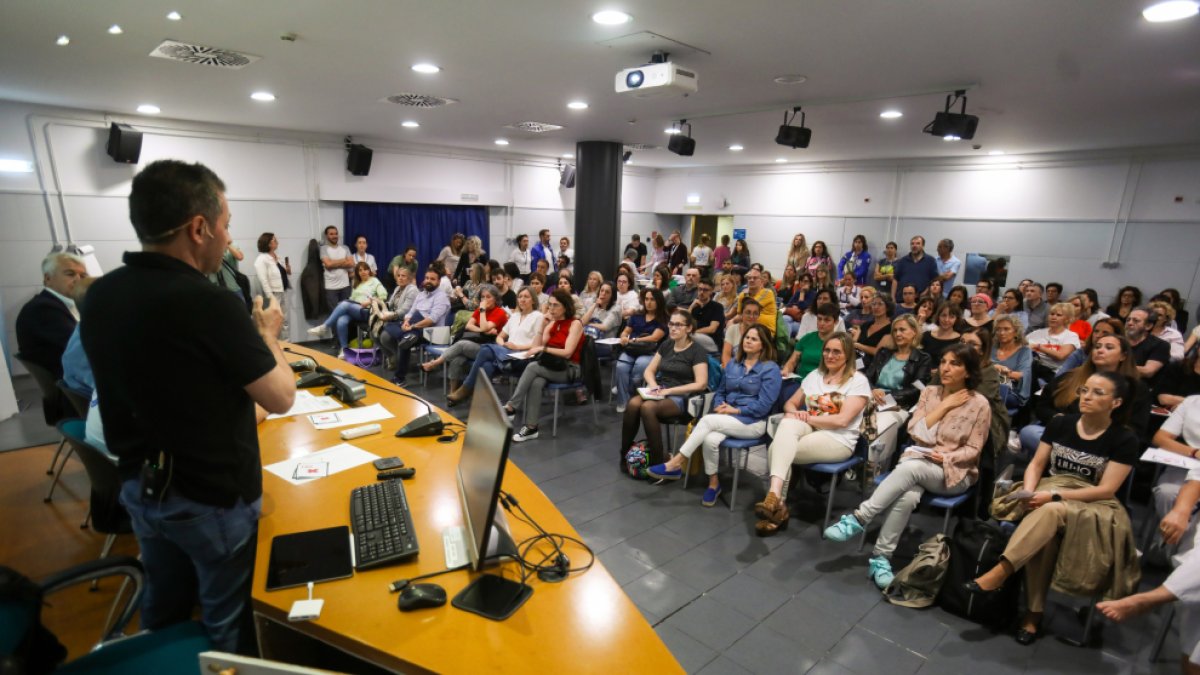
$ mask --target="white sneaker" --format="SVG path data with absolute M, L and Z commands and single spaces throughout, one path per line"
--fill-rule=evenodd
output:
M 325 338 L 330 336 L 330 330 L 323 324 L 312 327 L 307 330 L 308 334 L 317 337 Z
M 626 411 L 626 406 L 620 404 L 616 406 L 616 411 L 618 414 L 622 414 Z
M 337 358 L 344 361 L 348 360 L 343 349 L 342 351 L 341 351 L 337 354 Z
M 514 442 L 521 442 L 529 440 L 537 439 L 539 435 L 538 429 L 527 426 L 522 426 L 518 432 L 511 437 Z

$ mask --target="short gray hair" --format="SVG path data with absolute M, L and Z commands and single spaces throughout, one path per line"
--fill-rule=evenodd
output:
M 489 293 L 498 304 L 502 297 L 502 295 L 497 286 L 489 283 L 479 284 L 479 293 Z
M 51 253 L 44 258 L 41 265 L 43 275 L 46 276 L 52 275 L 65 261 L 73 262 L 81 266 L 86 266 L 84 259 L 80 256 L 72 253 L 59 251 Z

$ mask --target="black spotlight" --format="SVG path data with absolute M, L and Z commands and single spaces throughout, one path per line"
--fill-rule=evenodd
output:
M 804 126 L 806 116 L 801 110 L 801 106 L 797 106 L 792 109 L 790 120 L 786 110 L 784 124 L 780 126 L 775 141 L 778 144 L 795 149 L 808 147 L 812 136 L 812 130 Z M 801 115 L 801 126 L 789 126 L 798 111 Z
M 630 161 L 632 156 L 632 151 L 627 151 L 623 152 L 622 158 L 622 162 L 627 165 Z
M 691 138 L 691 125 L 686 122 L 686 120 L 681 120 L 678 125 L 680 132 L 671 136 L 668 142 L 668 150 L 671 152 L 681 156 L 693 156 L 696 144 L 694 139 Z M 687 128 L 687 136 L 683 135 L 682 129 L 685 125 Z
M 946 95 L 945 111 L 936 113 L 935 118 L 922 131 L 947 140 L 968 140 L 973 138 L 977 130 L 979 120 L 977 116 L 964 114 L 967 100 L 964 90 L 958 90 L 952 95 Z M 950 112 L 951 107 L 961 100 L 960 112 L 956 113 Z

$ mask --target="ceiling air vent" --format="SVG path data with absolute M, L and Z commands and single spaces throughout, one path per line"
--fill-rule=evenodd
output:
M 629 150 L 642 151 L 652 151 L 661 149 L 661 146 L 658 146 L 650 144 L 634 143 L 636 144 L 625 144 L 624 148 Z
M 148 55 L 152 57 L 162 58 L 174 61 L 209 66 L 224 69 L 239 70 L 258 60 L 262 57 L 230 50 L 169 40 L 165 40 Z
M 506 126 L 505 128 L 513 129 L 535 133 L 542 133 L 560 130 L 564 128 L 562 125 L 558 125 L 533 121 L 525 121 Z
M 401 93 L 389 96 L 384 99 L 386 102 L 402 106 L 427 109 L 441 107 L 458 102 L 457 99 L 447 98 L 421 94 L 411 93 Z

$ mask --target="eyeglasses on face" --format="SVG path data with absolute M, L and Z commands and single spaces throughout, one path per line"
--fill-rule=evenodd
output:
M 682 329 L 687 327 L 687 324 L 682 322 L 668 322 L 668 328 L 678 328 Z
M 836 349 L 826 348 L 822 350 L 822 354 L 829 356 L 836 355 L 840 356 L 845 354 L 841 349 Z

